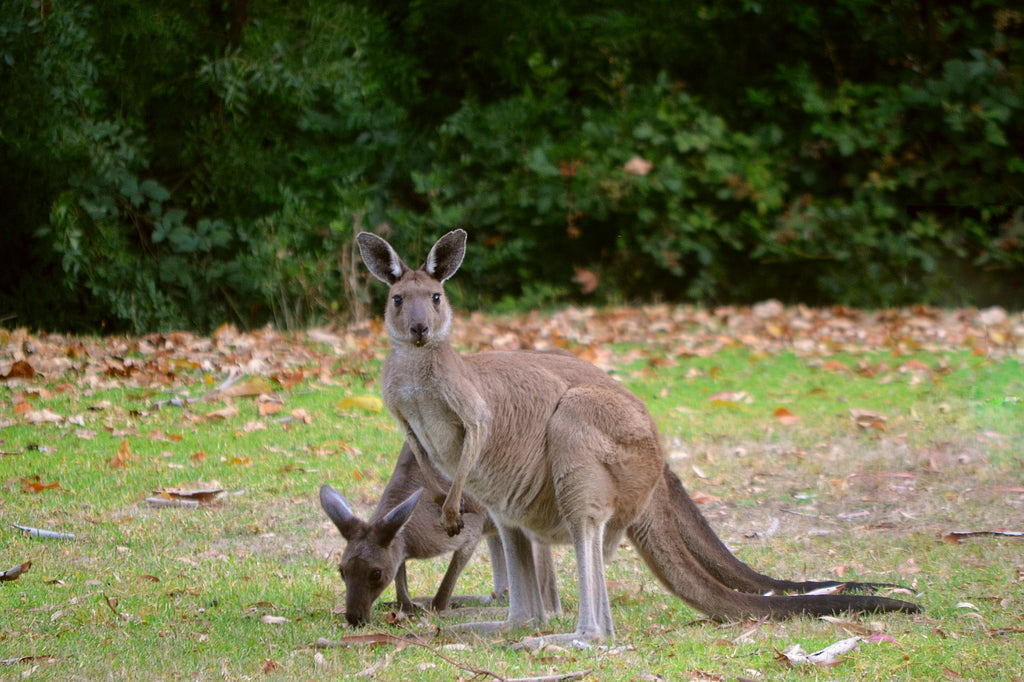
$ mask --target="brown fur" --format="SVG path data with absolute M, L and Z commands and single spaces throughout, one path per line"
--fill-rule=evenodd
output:
M 495 528 L 484 509 L 468 497 L 464 499 L 463 517 L 465 526 L 460 534 L 451 537 L 442 530 L 440 523 L 440 504 L 432 499 L 420 499 L 425 480 L 411 449 L 406 444 L 400 452 L 393 472 L 371 517 L 366 521 L 359 519 L 341 494 L 326 483 L 320 489 L 321 506 L 347 542 L 338 569 L 346 587 L 345 619 L 355 627 L 369 622 L 373 603 L 393 580 L 398 606 L 404 613 L 412 613 L 416 608 L 408 589 L 406 566 L 408 560 L 424 560 L 451 553 L 452 558 L 437 591 L 430 603 L 430 610 L 439 613 L 449 609 L 455 585 L 482 537 L 488 541 L 494 589 L 491 595 L 468 598 L 479 603 L 503 597 L 508 587 L 503 550 Z M 549 615 L 560 614 L 555 571 L 549 547 L 537 546 L 535 551 L 546 609 Z
M 452 315 L 442 284 L 457 271 L 465 252 L 465 232 L 457 229 L 437 241 L 420 270 L 410 270 L 386 241 L 364 232 L 357 237 L 362 256 L 371 273 L 391 286 L 385 318 L 392 345 L 382 373 L 383 400 L 399 423 L 434 492 L 446 493 L 440 520 L 447 533 L 457 534 L 464 525 L 458 508 L 465 489 L 490 511 L 504 543 L 510 586 L 509 625 L 543 622 L 545 618 L 528 541 L 573 544 L 576 553 L 579 600 L 578 628 L 573 633 L 535 638 L 529 645 L 610 638 L 614 633 L 603 568 L 627 534 L 658 579 L 675 595 L 714 618 L 773 617 L 843 611 L 917 611 L 915 604 L 885 598 L 854 595 L 765 596 L 736 590 L 760 587 L 765 577 L 745 567 L 715 537 L 667 466 L 655 423 L 641 401 L 599 369 L 567 353 L 498 352 L 458 355 L 447 342 Z M 433 473 L 435 467 L 451 480 L 450 487 Z

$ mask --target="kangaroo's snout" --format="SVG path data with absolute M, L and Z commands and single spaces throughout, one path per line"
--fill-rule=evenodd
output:
M 357 627 L 367 625 L 371 619 L 373 604 L 379 594 L 371 594 L 365 590 L 365 586 L 360 588 L 360 582 L 348 581 L 346 585 L 346 596 L 344 616 L 350 626 Z
M 356 613 L 352 613 L 346 612 L 345 617 L 350 626 L 355 627 L 359 627 L 368 623 L 368 618 L 361 614 Z
M 418 346 L 424 345 L 429 335 L 429 328 L 427 324 L 420 322 L 418 322 L 410 326 L 410 331 L 414 344 Z

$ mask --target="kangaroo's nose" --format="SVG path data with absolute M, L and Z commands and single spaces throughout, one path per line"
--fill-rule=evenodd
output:
M 358 627 L 366 623 L 367 619 L 358 614 L 354 613 L 346 613 L 345 616 L 348 623 L 353 627 Z
M 416 342 L 421 343 L 426 339 L 429 329 L 427 325 L 423 323 L 416 323 L 410 326 L 410 332 Z

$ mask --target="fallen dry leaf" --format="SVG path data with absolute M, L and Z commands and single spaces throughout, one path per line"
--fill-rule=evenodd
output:
M 239 409 L 233 404 L 229 404 L 220 409 L 209 412 L 203 415 L 202 419 L 209 421 L 225 420 L 228 419 L 233 418 L 239 415 Z
M 898 371 L 904 373 L 918 373 L 929 374 L 932 372 L 932 368 L 921 360 L 911 359 L 898 367 Z
M 32 564 L 32 561 L 26 561 L 16 565 L 0 573 L 0 581 L 12 581 L 17 579 L 29 570 Z
M 835 360 L 828 360 L 821 364 L 821 369 L 825 371 L 840 373 L 848 373 L 852 370 L 845 364 Z
M 993 306 L 978 312 L 978 321 L 985 326 L 994 326 L 1004 324 L 1008 318 L 1008 314 L 1006 310 L 999 306 Z
M 117 452 L 112 456 L 108 462 L 109 466 L 113 468 L 123 468 L 127 466 L 130 461 L 136 459 L 131 450 L 130 445 L 128 440 L 124 438 L 121 442 Z
M 24 414 L 23 418 L 25 422 L 31 424 L 56 423 L 60 423 L 64 421 L 64 417 L 47 409 L 35 411 L 30 411 Z
M 280 372 L 272 374 L 270 378 L 278 383 L 284 388 L 290 390 L 303 381 L 306 377 L 306 372 L 300 369 L 296 371 Z
M 261 416 L 266 416 L 275 414 L 284 408 L 284 400 L 276 396 L 265 394 L 261 394 L 256 401 L 258 414 Z
M 883 414 L 879 412 L 869 410 L 852 408 L 849 411 L 851 418 L 856 425 L 863 429 L 867 429 L 886 430 L 887 417 Z
M 292 420 L 307 424 L 311 424 L 313 420 L 313 416 L 304 408 L 297 408 L 290 413 Z
M 174 443 L 183 441 L 184 437 L 177 434 L 169 434 L 160 429 L 155 429 L 146 434 L 146 437 L 153 440 L 164 442 L 172 442 Z
M 255 376 L 214 391 L 216 397 L 226 397 L 230 398 L 241 397 L 253 397 L 271 393 L 273 388 L 267 379 L 259 376 Z
M 12 379 L 30 379 L 36 376 L 36 371 L 27 361 L 19 360 L 14 362 L 6 374 L 0 376 L 0 380 L 6 381 Z
M 38 476 L 33 476 L 21 479 L 22 490 L 26 492 L 30 492 L 38 494 L 45 490 L 52 490 L 60 488 L 60 482 L 51 482 L 43 483 Z
M 29 656 L 14 657 L 12 658 L 0 659 L 0 665 L 13 665 L 38 662 L 43 663 L 52 663 L 57 661 L 56 657 L 48 655 L 27 655 Z M 35 670 L 32 668 L 28 670 Z
M 774 416 L 781 424 L 788 425 L 794 425 L 800 422 L 800 418 L 785 408 L 777 408 L 774 412 Z
M 780 306 L 777 301 L 765 301 L 752 306 L 730 305 L 711 308 L 663 304 L 613 308 L 569 307 L 550 315 L 531 313 L 507 316 L 465 315 L 455 321 L 452 341 L 470 352 L 500 347 L 536 349 L 569 348 L 604 367 L 617 361 L 612 345 L 620 343 L 640 343 L 653 356 L 709 356 L 723 348 L 737 346 L 761 353 L 793 352 L 826 371 L 852 371 L 830 357 L 838 349 L 845 353 L 884 349 L 895 354 L 952 349 L 969 351 L 979 356 L 1020 356 L 1024 329 L 1024 312 L 1009 313 L 1003 309 L 949 310 L 919 306 L 866 312 L 839 307 Z M 63 382 L 78 387 L 161 387 L 176 396 L 153 404 L 187 406 L 188 399 L 180 397 L 181 391 L 196 385 L 196 371 L 213 377 L 243 370 L 248 377 L 258 376 L 288 388 L 304 378 L 305 371 L 330 381 L 330 376 L 358 363 L 382 359 L 386 352 L 383 323 L 378 317 L 344 328 L 315 329 L 288 337 L 270 327 L 243 332 L 228 324 L 210 339 L 187 332 L 153 333 L 132 340 L 121 337 L 82 338 L 65 335 L 34 335 L 25 329 L 6 330 L 9 349 L 31 338 L 35 350 L 30 367 L 59 386 Z M 16 415 L 31 411 L 23 400 L 12 400 Z M 889 373 L 883 364 L 862 368 L 861 373 Z M 4 364 L 0 370 L 3 376 L 27 372 Z M 12 363 L 25 358 L 0 358 Z
M 381 412 L 383 409 L 383 404 L 380 398 L 373 396 L 355 396 L 341 399 L 336 405 L 337 409 L 346 410 L 357 409 L 372 412 Z
M 777 655 L 778 660 L 784 661 L 791 665 L 807 664 L 808 663 L 824 667 L 831 667 L 837 665 L 841 662 L 840 656 L 858 647 L 862 639 L 860 636 L 854 636 L 836 642 L 824 648 L 809 654 L 805 652 L 799 644 L 789 646 Z
M 190 485 L 162 488 L 153 492 L 153 496 L 146 499 L 152 504 L 159 506 L 190 506 L 209 505 L 215 503 L 225 492 L 218 482 L 200 482 Z M 174 502 L 173 501 L 192 503 L 190 504 L 178 505 L 168 504 L 160 501 Z
M 711 395 L 706 399 L 710 402 L 717 404 L 737 404 L 742 403 L 749 404 L 753 403 L 753 398 L 745 391 L 723 391 Z
M 258 431 L 263 431 L 267 430 L 267 426 L 265 422 L 257 420 L 250 420 L 245 423 L 242 428 L 242 433 L 254 433 Z

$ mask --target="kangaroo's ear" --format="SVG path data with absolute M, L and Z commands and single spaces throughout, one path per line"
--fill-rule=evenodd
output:
M 388 513 L 380 523 L 374 527 L 375 538 L 382 547 L 388 547 L 398 532 L 410 518 L 423 491 L 423 488 L 419 488 L 404 501 Z
M 464 230 L 458 229 L 448 233 L 440 238 L 431 249 L 423 267 L 424 271 L 439 282 L 443 282 L 455 274 L 462 262 L 465 254 L 467 234 Z
M 346 541 L 352 541 L 356 534 L 365 524 L 353 514 L 350 506 L 342 495 L 328 484 L 323 484 L 320 490 L 320 504 L 328 516 L 334 523 Z
M 363 260 L 368 269 L 376 278 L 389 285 L 393 284 L 409 269 L 388 242 L 379 236 L 366 232 L 362 232 L 357 235 L 356 240 Z

